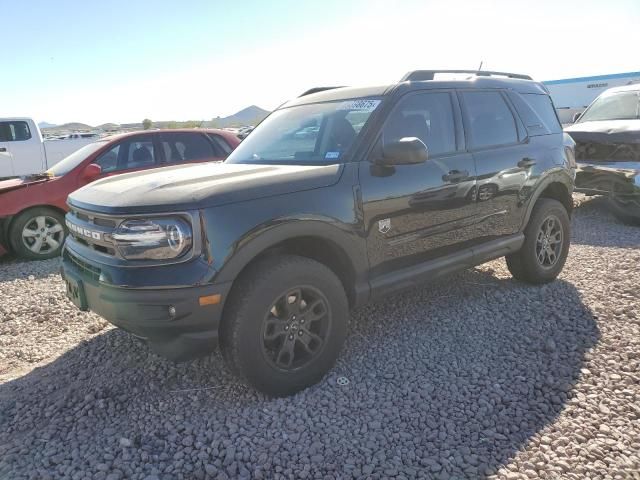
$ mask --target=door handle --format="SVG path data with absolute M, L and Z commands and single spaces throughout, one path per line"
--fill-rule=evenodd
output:
M 6 152 L 7 150 L 7 148 L 5 147 L 0 147 L 0 152 Z
M 535 165 L 536 161 L 530 158 L 526 157 L 525 157 L 517 163 L 517 166 L 524 169 L 528 168 Z
M 469 178 L 469 172 L 465 170 L 461 171 L 457 170 L 453 170 L 448 173 L 442 176 L 443 181 L 447 182 L 454 183 L 460 182 Z

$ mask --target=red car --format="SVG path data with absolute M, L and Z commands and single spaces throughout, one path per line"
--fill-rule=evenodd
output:
M 66 233 L 64 215 L 67 210 L 66 199 L 70 193 L 92 181 L 108 176 L 140 170 L 185 163 L 223 160 L 236 148 L 240 141 L 234 134 L 222 130 L 204 129 L 184 129 L 180 130 L 160 130 L 130 133 L 112 136 L 84 146 L 43 173 L 19 179 L 0 181 L 0 256 L 6 249 L 23 258 L 34 259 L 46 259 L 59 255 Z

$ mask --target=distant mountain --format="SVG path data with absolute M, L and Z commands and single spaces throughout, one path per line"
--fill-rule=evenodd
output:
M 255 105 L 252 105 L 241 110 L 227 117 L 218 117 L 211 121 L 204 122 L 204 126 L 221 128 L 224 127 L 232 127 L 250 125 L 255 125 L 264 119 L 270 112 Z
M 266 117 L 270 112 L 259 107 L 255 105 L 252 105 L 230 116 L 226 117 L 222 120 L 229 123 L 238 123 L 242 125 L 253 124 L 257 123 Z
M 75 122 L 68 123 L 61 125 L 57 125 L 50 127 L 42 127 L 46 130 L 67 131 L 76 131 L 93 130 L 92 126 L 86 124 Z
M 121 127 L 122 126 L 114 123 L 106 123 L 96 127 L 96 129 L 102 130 L 105 131 L 116 131 L 120 129 Z
M 38 125 L 40 129 L 48 128 L 52 128 L 57 126 L 57 125 L 46 122 L 42 121 L 44 122 L 39 122 Z

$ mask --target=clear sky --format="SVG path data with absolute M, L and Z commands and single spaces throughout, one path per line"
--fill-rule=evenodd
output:
M 319 0 L 223 1 L 205 0 L 113 0 L 103 1 L 37 0 L 27 2 L 0 0 L 0 12 L 3 46 L 0 56 L 0 117 L 18 115 L 58 124 L 73 121 L 91 124 L 137 122 L 146 117 L 157 120 L 209 119 L 228 115 L 253 103 L 267 110 L 315 85 L 370 85 L 397 81 L 406 71 L 419 68 L 476 68 L 482 60 L 486 69 L 522 72 L 542 80 L 640 70 L 640 0 L 443 0 Z

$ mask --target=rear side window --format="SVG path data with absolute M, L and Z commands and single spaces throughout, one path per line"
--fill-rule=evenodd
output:
M 563 132 L 559 122 L 551 99 L 548 95 L 540 94 L 521 94 L 511 93 L 510 96 L 516 107 L 527 129 L 528 133 L 532 136 Z
M 23 141 L 31 139 L 32 137 L 29 127 L 27 123 L 23 121 L 13 121 L 11 122 L 0 122 L 0 141 L 8 142 L 13 141 Z
M 220 153 L 222 154 L 217 156 L 226 156 L 230 154 L 233 150 L 229 144 L 227 143 L 225 139 L 218 135 L 212 133 L 208 133 L 207 135 L 214 145 L 214 150 L 220 150 L 216 153 Z
M 211 159 L 220 156 L 215 154 L 213 147 L 209 141 L 203 135 L 196 133 L 171 133 L 162 135 L 162 148 L 166 163 L 178 163 L 192 161 Z
M 462 93 L 472 148 L 483 148 L 487 147 L 514 144 L 518 142 L 518 132 L 514 117 L 501 94 L 497 92 L 476 91 Z

